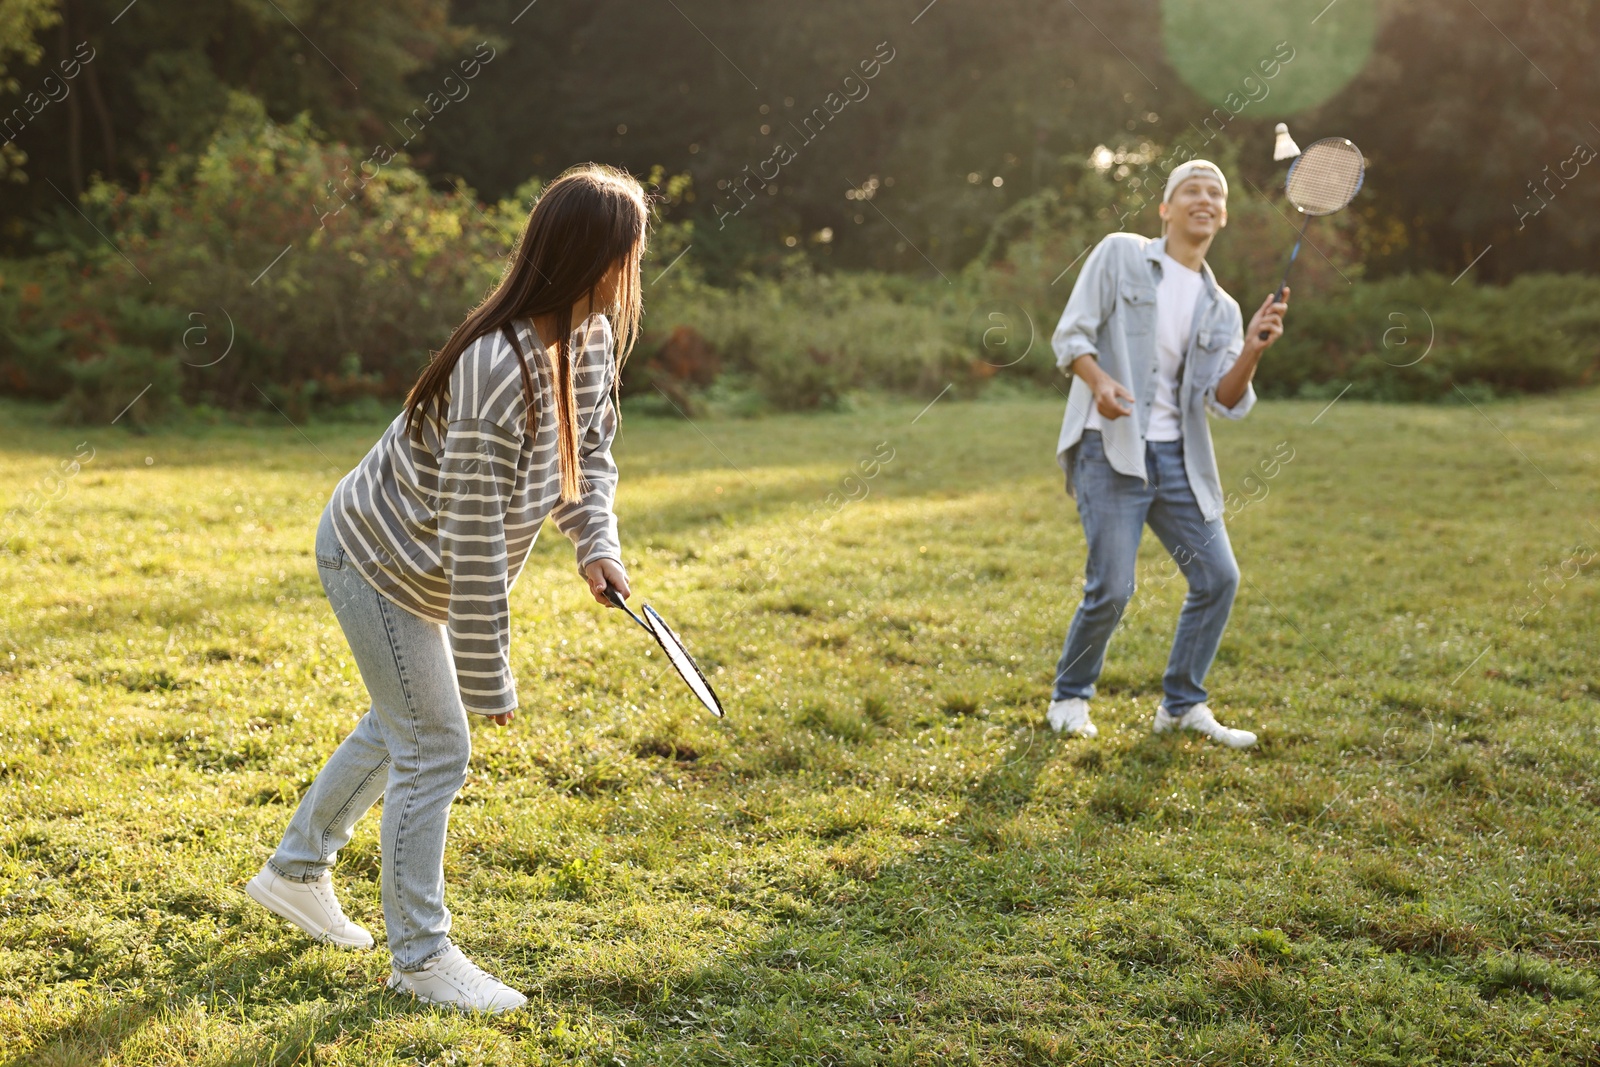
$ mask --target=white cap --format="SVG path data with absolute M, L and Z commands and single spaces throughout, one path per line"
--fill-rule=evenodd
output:
M 1228 183 L 1220 168 L 1209 160 L 1193 159 L 1184 162 L 1172 170 L 1167 180 L 1162 202 L 1167 202 L 1179 184 L 1200 171 L 1214 175 L 1221 185 L 1225 199 L 1228 193 Z

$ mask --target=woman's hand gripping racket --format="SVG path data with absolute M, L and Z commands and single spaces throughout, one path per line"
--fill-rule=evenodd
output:
M 1364 161 L 1360 150 L 1346 138 L 1326 138 L 1310 144 L 1291 164 L 1286 181 L 1286 197 L 1305 217 L 1273 303 L 1281 302 L 1293 263 L 1298 254 L 1310 216 L 1330 215 L 1346 207 L 1362 186 L 1364 175 Z M 1270 332 L 1263 330 L 1258 335 L 1259 340 L 1269 340 Z
M 633 612 L 627 605 L 622 594 L 608 585 L 604 592 L 611 603 L 625 611 L 637 624 L 656 639 L 671 665 L 678 673 L 698 700 L 716 716 L 722 717 L 724 713 L 718 697 L 704 674 L 684 647 L 679 637 L 649 604 L 642 606 L 643 618 Z

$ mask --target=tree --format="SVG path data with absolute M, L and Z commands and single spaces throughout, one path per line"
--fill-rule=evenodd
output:
M 1600 6 L 1590 0 L 1477 0 L 1471 5 L 1437 0 L 1400 0 L 1391 4 L 1377 44 L 1379 56 L 1347 90 L 1313 115 L 1317 128 L 1348 133 L 1370 158 L 1369 185 L 1356 205 L 1371 216 L 1381 239 L 1371 251 L 1371 265 L 1381 273 L 1434 268 L 1452 277 L 1489 249 L 1472 270 L 1479 280 L 1503 280 L 1529 270 L 1592 271 L 1594 248 L 1600 237 L 1600 162 L 1580 164 L 1579 144 L 1600 151 L 1600 75 L 1593 58 L 1600 47 Z
M 27 215 L 60 209 L 68 220 L 78 219 L 49 183 L 76 199 L 94 174 L 131 185 L 173 153 L 192 157 L 205 147 L 222 117 L 231 91 L 244 91 L 260 99 L 271 117 L 283 122 L 304 111 L 332 136 L 356 144 L 371 143 L 411 114 L 426 94 L 410 88 L 406 78 L 425 65 L 454 62 L 480 38 L 473 28 L 450 22 L 448 0 L 348 0 L 334 5 L 309 0 L 215 0 L 202 4 L 127 4 L 126 0 L 0 0 L 0 41 L 31 41 L 30 48 L 13 48 L 27 66 L 15 70 L 0 102 L 0 113 L 11 113 L 25 102 L 30 80 L 54 77 L 60 86 L 17 135 L 17 147 L 31 155 L 30 173 L 45 180 L 0 192 L 0 214 L 11 221 L 0 239 L 15 249 L 27 247 Z M 72 64 L 74 75 L 67 78 L 61 64 Z
M 16 67 L 31 67 L 39 62 L 45 51 L 37 36 L 60 21 L 54 0 L 0 0 L 0 96 L 20 95 L 23 86 L 16 75 Z M 27 155 L 16 143 L 11 123 L 1 119 L 5 126 L 4 139 L 0 144 L 0 181 L 24 182 Z M 19 124 L 16 133 L 20 133 L 33 113 L 24 103 L 24 114 L 18 117 Z

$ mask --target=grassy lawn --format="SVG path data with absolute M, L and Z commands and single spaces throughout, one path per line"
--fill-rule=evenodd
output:
M 719 684 L 729 718 L 708 722 L 628 620 L 587 600 L 565 539 L 547 529 L 514 593 L 512 646 L 523 710 L 509 729 L 477 724 L 472 775 L 454 810 L 446 868 L 458 942 L 531 999 L 527 1010 L 488 1022 L 419 1007 L 382 991 L 388 956 L 317 947 L 243 895 L 313 773 L 364 709 L 362 684 L 316 578 L 311 537 L 333 483 L 375 440 L 379 425 L 229 427 L 131 437 L 119 427 L 52 428 L 34 408 L 0 406 L 0 479 L 7 508 L 66 459 L 93 455 L 40 510 L 14 515 L 0 575 L 0 1064 L 447 1064 L 1578 1063 L 1600 1058 L 1600 794 L 1596 648 L 1600 393 L 1472 408 L 1265 402 L 1244 423 L 1215 425 L 1224 484 L 1244 503 L 1229 525 L 1245 579 L 1210 685 L 1219 718 L 1262 733 L 1246 754 L 1147 731 L 1182 590 L 1147 536 L 1140 591 L 1103 676 L 1097 741 L 1060 740 L 1041 727 L 1051 675 L 1081 578 L 1083 539 L 1053 460 L 1059 401 L 871 405 L 849 413 L 752 421 L 627 420 L 618 446 L 624 543 L 636 590 L 677 625 Z M 364 821 L 335 873 L 348 911 L 381 935 L 375 812 Z

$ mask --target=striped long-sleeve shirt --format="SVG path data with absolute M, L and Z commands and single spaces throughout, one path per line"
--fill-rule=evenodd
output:
M 462 698 L 469 711 L 489 715 L 518 707 L 509 660 L 509 595 L 546 516 L 576 544 L 579 569 L 600 558 L 621 559 L 613 508 L 617 471 L 609 451 L 618 421 L 611 389 L 614 369 L 612 329 L 605 316 L 595 315 L 575 328 L 572 338 L 579 455 L 585 490 L 579 500 L 561 504 L 556 419 L 548 358 L 529 320 L 514 324 L 535 386 L 538 432 L 527 435 L 526 402 L 516 353 L 501 331 L 479 338 L 466 349 L 451 373 L 444 418 L 432 412 L 407 432 L 402 410 L 367 456 L 336 485 L 331 503 L 334 528 L 347 556 L 382 596 L 421 618 L 446 625 Z

